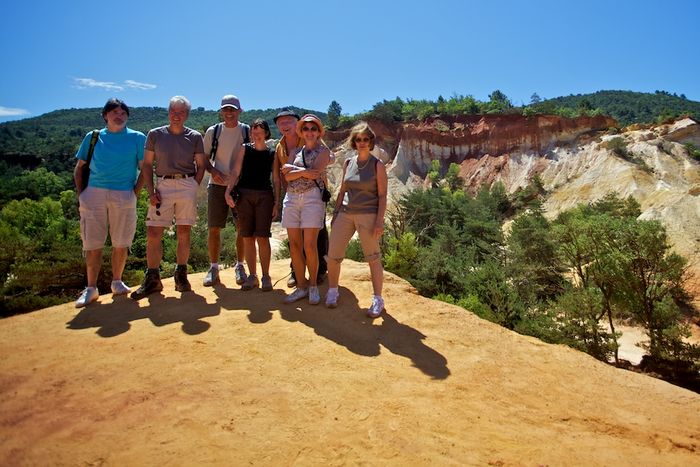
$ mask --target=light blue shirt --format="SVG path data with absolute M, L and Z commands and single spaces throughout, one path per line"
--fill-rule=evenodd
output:
M 90 176 L 88 186 L 99 188 L 124 191 L 133 189 L 138 175 L 138 163 L 143 160 L 146 137 L 143 133 L 127 128 L 119 132 L 113 133 L 104 128 L 100 132 L 95 147 L 90 165 Z M 76 155 L 78 159 L 86 161 L 93 132 L 89 132 L 85 137 Z

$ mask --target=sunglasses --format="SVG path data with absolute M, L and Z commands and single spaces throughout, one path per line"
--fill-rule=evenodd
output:
M 354 142 L 370 142 L 371 140 L 371 138 L 367 137 L 356 137 L 355 139 L 354 137 Z
M 313 126 L 314 127 L 303 126 L 302 129 L 302 131 L 311 132 L 318 132 L 319 130 L 317 127 Z
M 161 215 L 160 211 L 161 203 L 157 203 L 156 206 L 156 215 L 159 216 Z

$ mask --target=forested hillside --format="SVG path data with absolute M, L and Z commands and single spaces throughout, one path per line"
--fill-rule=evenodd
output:
M 105 126 L 101 116 L 101 108 L 86 108 L 84 109 L 66 109 L 54 111 L 40 116 L 16 121 L 7 122 L 0 124 L 0 156 L 20 155 L 25 156 L 74 155 L 82 139 L 88 131 Z M 153 128 L 167 124 L 167 109 L 159 107 L 132 107 L 128 127 L 145 132 Z M 202 132 L 209 126 L 219 121 L 218 112 L 200 107 L 192 110 L 186 125 Z M 244 111 L 241 115 L 241 121 L 248 123 L 257 118 L 262 118 L 268 121 L 275 137 L 280 136 L 272 120 L 280 109 L 272 109 Z M 292 107 L 300 114 L 311 112 L 326 120 L 326 113 Z M 30 158 L 23 164 L 31 166 L 38 162 Z
M 599 109 L 605 115 L 611 116 L 624 126 L 634 123 L 660 123 L 668 119 L 686 114 L 697 120 L 700 120 L 700 102 L 688 100 L 684 94 L 678 95 L 669 93 L 665 91 L 656 91 L 654 94 L 628 91 L 599 91 L 591 94 L 579 94 L 547 99 L 537 105 L 533 105 L 539 112 L 560 107 L 575 109 Z

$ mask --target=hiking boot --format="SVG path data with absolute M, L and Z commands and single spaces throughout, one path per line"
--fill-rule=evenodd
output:
M 285 297 L 284 302 L 288 304 L 291 303 L 295 302 L 304 298 L 308 296 L 308 290 L 304 288 L 297 288 L 290 294 Z
M 96 301 L 99 296 L 98 290 L 94 287 L 86 287 L 77 300 L 76 299 L 75 306 L 76 308 L 80 308 L 84 307 L 93 302 Z
M 337 288 L 329 288 L 325 299 L 325 306 L 328 308 L 335 308 L 338 306 L 339 292 Z
M 263 275 L 261 281 L 261 290 L 266 292 L 268 291 L 272 291 L 273 289 L 271 278 L 269 275 Z
M 210 267 L 210 268 L 203 281 L 203 285 L 207 287 L 213 286 L 220 283 L 219 273 L 219 269 L 215 267 Z
M 175 290 L 179 292 L 188 292 L 192 290 L 192 289 L 187 277 L 187 265 L 177 265 L 174 272 Z
M 163 287 L 158 269 L 148 269 L 145 274 L 143 282 L 140 286 L 136 291 L 132 292 L 130 297 L 135 300 L 139 300 L 152 293 L 162 291 Z
M 248 291 L 258 287 L 259 286 L 259 282 L 257 276 L 254 274 L 250 274 L 247 278 L 243 284 L 241 288 L 244 291 Z
M 114 296 L 115 295 L 124 295 L 128 294 L 131 290 L 130 289 L 123 281 L 119 280 L 113 280 L 111 283 L 111 290 Z
M 243 285 L 246 280 L 247 276 L 246 274 L 244 265 L 242 263 L 238 263 L 235 267 L 234 269 L 236 282 L 237 285 Z
M 379 317 L 384 310 L 384 301 L 381 296 L 373 295 L 372 303 L 367 312 L 367 316 L 371 318 L 375 318 Z
M 290 274 L 290 276 L 287 282 L 287 288 L 295 288 L 297 284 L 296 281 L 295 275 L 293 269 Z
M 314 305 L 316 305 L 320 303 L 320 295 L 319 290 L 317 286 L 311 286 L 308 293 L 309 295 L 309 304 Z

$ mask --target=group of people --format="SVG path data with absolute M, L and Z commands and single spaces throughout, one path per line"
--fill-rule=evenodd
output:
M 98 299 L 97 281 L 102 260 L 102 250 L 109 233 L 112 246 L 112 294 L 119 295 L 131 294 L 131 298 L 138 300 L 163 288 L 160 276 L 163 233 L 175 223 L 177 246 L 174 278 L 176 291 L 191 291 L 187 274 L 191 229 L 197 217 L 197 191 L 206 171 L 211 174 L 207 189 L 208 249 L 211 265 L 204 279 L 204 286 L 214 286 L 220 282 L 218 261 L 221 249 L 221 232 L 230 216 L 236 220 L 236 241 L 237 261 L 234 271 L 236 283 L 244 290 L 259 288 L 265 292 L 273 289 L 270 273 L 272 221 L 279 215 L 280 197 L 284 191 L 281 220 L 288 233 L 292 269 L 287 286 L 295 288 L 283 301 L 291 303 L 307 298 L 312 305 L 321 303 L 319 284 L 327 270 L 329 287 L 324 300 L 327 307 L 334 308 L 338 305 L 340 266 L 350 240 L 356 231 L 371 272 L 373 295 L 367 316 L 378 317 L 384 309 L 382 294 L 383 275 L 379 242 L 382 235 L 387 198 L 387 176 L 384 164 L 371 154 L 376 136 L 367 123 L 361 122 L 352 128 L 347 143 L 355 152 L 345 160 L 331 225 L 330 239 L 326 227 L 326 203 L 331 199 L 325 170 L 334 157 L 323 139 L 325 129 L 321 120 L 313 114 L 299 115 L 286 108 L 273 119 L 282 136 L 275 149 L 268 146 L 271 134 L 268 122 L 258 118 L 249 125 L 239 122 L 241 104 L 237 96 L 227 95 L 222 98 L 220 108 L 221 122 L 208 128 L 203 136 L 185 125 L 192 106 L 186 97 L 176 96 L 170 99 L 168 110 L 169 124 L 149 131 L 147 135 L 127 128 L 129 107 L 120 99 L 109 99 L 101 111 L 106 127 L 87 134 L 78 150 L 74 178 L 80 202 L 80 228 L 87 269 L 87 286 L 76 301 L 76 307 L 84 307 Z M 146 217 L 147 235 L 147 269 L 141 285 L 134 292 L 121 280 L 128 253 L 136 231 L 136 197 L 145 187 L 150 203 Z M 261 267 L 260 278 L 257 271 L 258 259 Z

